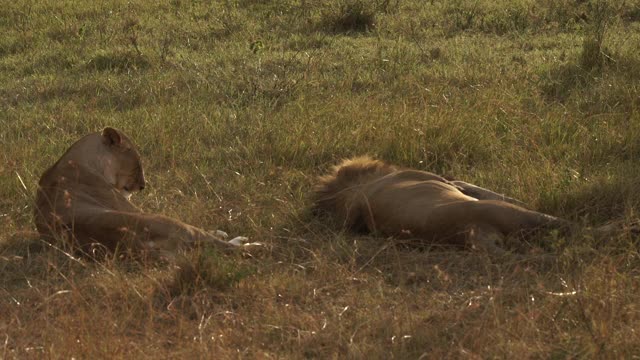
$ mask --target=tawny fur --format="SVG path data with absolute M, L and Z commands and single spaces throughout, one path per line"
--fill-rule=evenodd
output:
M 88 252 L 96 243 L 112 251 L 119 249 L 161 252 L 165 255 L 171 255 L 180 249 L 201 242 L 209 242 L 225 248 L 235 248 L 235 246 L 206 231 L 163 215 L 146 213 L 127 200 L 130 193 L 144 189 L 145 183 L 140 156 L 134 144 L 121 132 L 112 128 L 105 128 L 102 133 L 89 134 L 74 143 L 56 163 L 44 173 L 40 180 L 36 198 L 35 219 L 36 226 L 41 236 L 51 242 L 60 240 L 73 244 L 75 248 Z
M 442 242 L 454 244 L 469 244 L 493 251 L 501 251 L 495 243 L 510 234 L 544 228 L 566 229 L 570 224 L 562 219 L 523 208 L 518 201 L 465 182 L 447 180 L 438 175 L 428 172 L 401 168 L 365 156 L 345 160 L 331 169 L 328 174 L 320 177 L 315 188 L 314 210 L 333 215 L 344 227 L 392 236 L 413 237 L 429 242 Z

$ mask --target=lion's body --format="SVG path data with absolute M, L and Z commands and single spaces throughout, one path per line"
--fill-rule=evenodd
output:
M 145 180 L 139 155 L 133 143 L 123 134 L 115 129 L 108 128 L 102 133 L 96 133 L 85 136 L 70 147 L 68 151 L 50 168 L 41 177 L 36 199 L 35 221 L 39 234 L 49 241 L 62 240 L 73 244 L 86 252 L 92 244 L 99 244 L 112 251 L 118 249 L 135 250 L 157 250 L 170 253 L 199 241 L 211 242 L 227 247 L 234 247 L 203 230 L 162 215 L 145 213 L 128 200 L 127 195 L 144 188 Z
M 321 177 L 316 189 L 316 208 L 334 215 L 345 227 L 379 233 L 389 236 L 408 236 L 435 242 L 462 244 L 471 240 L 472 244 L 495 250 L 494 241 L 512 233 L 543 228 L 561 228 L 569 225 L 566 221 L 544 214 L 529 210 L 504 200 L 496 193 L 462 182 L 449 181 L 437 175 L 422 171 L 401 169 L 367 157 L 363 157 L 345 161 L 334 167 L 330 174 Z

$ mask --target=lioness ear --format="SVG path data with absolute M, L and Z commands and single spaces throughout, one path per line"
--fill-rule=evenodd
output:
M 114 129 L 110 127 L 106 127 L 102 132 L 103 140 L 107 145 L 120 145 L 122 142 L 122 138 L 118 130 Z

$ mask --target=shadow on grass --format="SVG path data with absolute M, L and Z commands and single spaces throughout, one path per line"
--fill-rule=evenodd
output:
M 0 282 L 5 290 L 10 292 L 14 291 L 27 290 L 40 284 L 47 283 L 63 283 L 64 280 L 55 276 L 51 276 L 51 272 L 64 269 L 64 272 L 70 271 L 76 274 L 82 273 L 85 265 L 59 251 L 54 249 L 51 245 L 41 239 L 36 232 L 19 232 L 0 243 Z
M 30 87 L 25 90 L 16 89 L 0 90 L 0 99 L 4 97 L 11 106 L 19 106 L 25 104 L 43 104 L 58 101 L 75 101 L 81 103 L 87 108 L 91 108 L 96 107 L 100 109 L 107 110 L 127 111 L 138 108 L 146 104 L 149 100 L 148 92 L 146 86 L 135 83 L 127 82 L 120 84 L 108 84 L 96 82 L 77 85 L 61 82 L 57 83 Z
M 177 269 L 172 280 L 167 284 L 166 289 L 172 296 L 192 294 L 200 289 L 209 288 L 219 291 L 224 291 L 229 289 L 236 285 L 243 279 L 251 275 L 255 272 L 252 268 L 239 262 L 235 259 L 226 257 L 218 253 L 212 249 L 205 249 L 201 251 L 196 250 L 195 252 L 179 260 L 177 264 Z
M 188 317 L 194 319 L 199 318 L 211 304 L 223 301 L 225 297 L 237 287 L 241 281 L 254 275 L 257 271 L 250 265 L 237 257 L 229 257 L 219 254 L 213 249 L 198 249 L 190 253 L 186 254 L 175 263 L 175 267 L 170 276 L 157 283 L 151 296 L 154 307 L 171 311 L 177 310 Z
M 599 179 L 581 188 L 577 191 L 567 194 L 563 201 L 566 211 L 573 214 L 579 218 L 585 219 L 589 222 L 597 225 L 611 221 L 616 221 L 624 218 L 633 207 L 636 204 L 640 203 L 640 197 L 637 191 L 637 180 L 616 177 L 612 179 Z
M 97 54 L 86 64 L 87 68 L 99 71 L 109 71 L 126 72 L 146 70 L 151 67 L 151 63 L 145 56 L 128 51 L 123 51 L 121 52 L 101 52 Z
M 593 74 L 586 72 L 576 63 L 571 63 L 562 66 L 549 72 L 547 76 L 542 81 L 541 88 L 546 100 L 562 102 L 566 101 L 574 90 L 574 89 L 585 86 L 593 80 Z
M 363 33 L 373 29 L 376 25 L 376 15 L 378 11 L 376 4 L 366 2 L 361 0 L 343 0 L 338 7 L 324 14 L 322 20 L 319 25 L 319 29 L 330 33 L 334 33 L 338 34 L 342 33 L 346 34 Z
M 83 256 L 76 254 L 71 250 L 63 249 L 64 245 L 50 244 L 43 240 L 34 231 L 17 234 L 0 243 L 0 282 L 6 291 L 28 291 L 32 288 L 53 286 L 71 283 L 79 284 L 90 280 L 95 274 L 105 272 L 114 276 L 137 277 L 146 274 L 150 270 L 170 268 L 166 275 L 158 280 L 153 296 L 155 302 L 165 307 L 177 298 L 185 299 L 204 294 L 221 294 L 237 285 L 241 280 L 255 273 L 255 269 L 240 259 L 222 255 L 210 248 L 197 249 L 192 252 L 177 255 L 173 268 L 163 258 L 153 259 L 136 256 L 114 255 L 110 253 L 94 254 L 96 256 Z
M 604 81 L 609 82 L 613 78 L 623 79 L 622 83 L 627 84 L 640 78 L 637 70 L 640 66 L 640 60 L 628 56 L 618 55 L 606 51 L 602 54 L 590 55 L 582 54 L 580 59 L 563 65 L 550 71 L 542 77 L 540 87 L 545 99 L 551 102 L 566 102 L 574 93 L 585 93 L 581 98 L 587 98 L 580 101 L 584 105 L 589 101 L 597 98 L 603 108 L 610 108 L 615 104 L 619 103 L 617 93 L 626 90 L 613 88 L 609 84 L 606 93 L 602 94 L 597 87 Z M 593 60 L 596 55 L 600 60 Z
M 567 191 L 549 192 L 542 193 L 539 203 L 539 208 L 546 212 L 562 217 L 587 226 L 599 226 L 612 223 L 620 224 L 622 229 L 624 223 L 637 223 L 640 218 L 636 210 L 640 200 L 640 194 L 637 190 L 638 180 L 640 176 L 640 169 L 631 162 L 627 162 L 616 168 L 607 167 L 605 172 L 591 175 L 587 181 L 572 185 Z
M 28 257 L 34 254 L 39 254 L 46 250 L 49 246 L 46 242 L 42 241 L 38 233 L 33 231 L 21 231 L 14 234 L 10 235 L 8 239 L 0 243 L 0 256 L 6 259 L 12 259 Z

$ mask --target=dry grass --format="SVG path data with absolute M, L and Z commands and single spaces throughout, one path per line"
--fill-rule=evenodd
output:
M 552 249 L 553 256 L 530 253 L 493 258 L 467 251 L 400 244 L 396 240 L 349 235 L 308 214 L 310 189 L 315 178 L 340 158 L 367 153 L 401 165 L 450 175 L 509 194 L 540 210 L 593 226 L 613 220 L 628 224 L 638 221 L 640 165 L 640 103 L 638 2 L 506 1 L 261 1 L 196 2 L 179 0 L 159 4 L 146 1 L 42 2 L 17 0 L 0 9 L 0 252 L 0 358 L 400 358 L 632 358 L 640 356 L 640 261 L 637 236 L 625 232 L 599 242 L 586 234 L 565 240 L 551 235 L 538 240 Z M 133 200 L 146 210 L 160 212 L 206 228 L 219 229 L 266 243 L 267 250 L 252 257 L 221 256 L 205 248 L 186 254 L 175 264 L 113 259 L 97 262 L 71 258 L 63 250 L 44 245 L 32 233 L 33 196 L 38 177 L 77 137 L 108 125 L 120 128 L 140 145 L 150 185 Z M 336 29 L 336 18 L 358 3 L 366 26 Z

